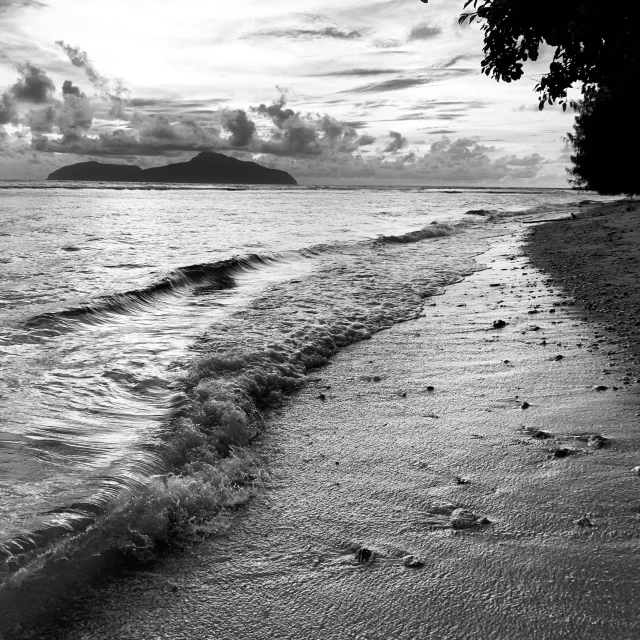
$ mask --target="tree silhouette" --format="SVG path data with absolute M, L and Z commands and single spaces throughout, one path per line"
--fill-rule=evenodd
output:
M 637 78 L 640 41 L 638 34 L 638 22 L 640 18 L 640 3 L 634 0 L 536 0 L 466 0 L 464 8 L 473 7 L 474 11 L 462 13 L 459 23 L 479 21 L 484 32 L 484 58 L 481 64 L 484 74 L 509 83 L 523 76 L 523 62 L 538 59 L 541 44 L 549 45 L 555 49 L 548 73 L 543 75 L 536 88 L 540 95 L 540 109 L 547 103 L 552 104 L 558 100 L 565 110 L 568 104 L 567 91 L 575 82 L 583 83 L 584 92 L 594 87 L 618 87 Z
M 634 169 L 637 164 L 632 156 L 637 146 L 639 135 L 635 126 L 627 126 L 623 133 L 619 125 L 621 111 L 636 103 L 635 88 L 626 88 L 629 84 L 637 82 L 640 57 L 640 38 L 637 31 L 640 18 L 640 2 L 635 0 L 504 0 L 466 0 L 464 8 L 474 8 L 460 15 L 459 23 L 479 21 L 484 34 L 484 58 L 481 63 L 482 72 L 498 80 L 509 82 L 522 78 L 524 62 L 537 60 L 542 46 L 547 45 L 554 49 L 552 61 L 535 88 L 539 95 L 539 109 L 558 101 L 565 111 L 569 104 L 578 111 L 573 133 L 567 135 L 575 153 L 571 157 L 574 166 L 569 171 L 572 186 L 597 191 L 604 194 L 640 193 L 640 178 Z M 569 100 L 567 93 L 574 83 L 582 83 L 583 100 L 578 103 Z
M 602 194 L 613 195 L 622 193 L 633 195 L 640 193 L 640 178 L 635 154 L 640 142 L 640 135 L 636 126 L 620 127 L 620 110 L 633 99 L 632 90 L 624 89 L 613 90 L 608 88 L 589 88 L 579 106 L 579 113 L 575 119 L 574 132 L 567 135 L 575 153 L 571 157 L 573 167 L 567 170 L 572 177 L 570 182 L 574 187 L 597 191 Z

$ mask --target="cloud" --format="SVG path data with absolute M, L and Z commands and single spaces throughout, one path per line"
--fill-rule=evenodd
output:
M 119 120 L 126 120 L 128 116 L 125 110 L 125 106 L 126 102 L 125 97 L 129 92 L 125 85 L 119 80 L 111 80 L 102 75 L 98 72 L 89 58 L 87 52 L 59 40 L 54 43 L 64 51 L 73 66 L 83 69 L 91 84 L 110 100 L 111 104 L 108 115 Z
M 400 69 L 392 69 L 372 68 L 368 69 L 362 68 L 355 68 L 346 70 L 314 74 L 314 76 L 321 77 L 338 77 L 342 76 L 349 77 L 356 77 L 354 76 L 363 77 L 399 73 Z
M 270 37 L 294 39 L 311 39 L 320 38 L 342 40 L 352 40 L 361 39 L 364 35 L 364 31 L 354 30 L 347 30 L 336 27 L 327 27 L 312 29 L 301 29 L 297 28 L 285 29 L 278 29 L 256 32 L 246 37 Z
M 305 115 L 286 107 L 286 97 L 282 95 L 268 107 L 264 103 L 252 108 L 253 112 L 269 119 L 275 127 L 267 139 L 254 140 L 250 148 L 252 151 L 280 156 L 318 156 L 331 154 L 350 153 L 357 149 L 359 136 L 355 128 L 328 115 L 309 114 Z
M 411 30 L 408 37 L 408 41 L 424 40 L 428 40 L 438 37 L 442 32 L 442 28 L 424 23 L 414 26 Z
M 47 6 L 46 4 L 37 0 L 0 0 L 0 14 L 7 13 L 11 11 L 28 8 L 35 8 L 39 9 Z
M 408 140 L 404 137 L 398 132 L 393 131 L 389 131 L 390 141 L 384 149 L 384 153 L 395 153 L 399 150 L 404 147 L 408 144 Z
M 240 109 L 234 110 L 225 110 L 222 114 L 222 126 L 232 134 L 229 142 L 232 147 L 243 147 L 249 145 L 255 134 L 256 130 L 256 126 L 254 122 L 248 119 L 246 112 Z
M 381 49 L 389 49 L 396 48 L 402 46 L 403 42 L 401 40 L 393 39 L 386 39 L 382 40 L 378 39 L 373 42 L 374 46 Z M 384 51 L 376 53 L 385 53 L 389 54 L 402 53 L 407 53 L 404 51 Z
M 372 136 L 367 134 L 364 134 L 359 137 L 358 141 L 358 145 L 360 146 L 364 146 L 372 144 L 376 141 L 376 138 Z
M 516 156 L 511 156 L 506 159 L 507 164 L 514 166 L 530 167 L 538 165 L 544 160 L 539 154 L 535 153 L 519 158 Z
M 16 118 L 18 113 L 14 98 L 9 92 L 5 92 L 0 99 L 0 125 L 8 124 Z
M 109 156 L 174 156 L 184 152 L 214 151 L 225 148 L 224 143 L 216 133 L 207 131 L 192 121 L 183 118 L 178 122 L 172 122 L 164 115 L 147 118 L 138 129 L 118 129 L 97 135 L 85 135 L 76 130 L 69 130 L 60 137 L 55 139 L 42 136 L 35 136 L 31 144 L 35 150 L 46 152 L 69 153 L 80 155 Z
M 395 91 L 426 84 L 433 82 L 434 80 L 426 78 L 397 78 L 389 80 L 360 86 L 342 93 L 348 93 L 352 92 L 357 93 L 375 93 L 380 92 Z
M 64 80 L 62 87 L 62 91 L 63 95 L 74 95 L 78 97 L 83 95 L 79 88 L 73 84 L 70 80 Z
M 472 57 L 473 56 L 465 55 L 458 55 L 451 59 L 441 65 L 441 68 L 446 69 L 452 67 L 460 61 L 465 60 L 471 59 Z
M 335 180 L 339 182 L 349 181 L 353 182 L 386 181 L 422 184 L 454 184 L 503 183 L 536 178 L 545 159 L 507 156 L 493 160 L 487 155 L 494 150 L 481 144 L 478 138 L 460 138 L 456 140 L 441 138 L 424 155 L 414 151 L 404 153 L 372 154 L 365 157 L 357 152 L 293 158 L 285 157 L 263 156 L 259 161 L 268 166 L 285 170 L 300 178 Z M 517 164 L 524 159 L 525 165 Z M 399 138 L 392 136 L 394 141 Z
M 108 79 L 99 73 L 89 59 L 87 52 L 82 50 L 78 47 L 71 46 L 60 40 L 54 43 L 63 50 L 73 66 L 83 69 L 88 79 L 94 87 L 106 91 L 109 83 Z
M 36 103 L 45 103 L 49 101 L 51 97 L 51 93 L 56 90 L 52 81 L 47 75 L 45 71 L 41 68 L 27 62 L 17 66 L 20 76 L 16 83 L 8 89 L 17 101 Z

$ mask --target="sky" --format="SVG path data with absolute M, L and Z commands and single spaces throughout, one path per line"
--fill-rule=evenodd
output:
M 229 2 L 209 0 L 0 0 L 0 179 L 41 179 L 60 166 L 89 160 L 133 164 L 146 168 L 189 159 L 201 151 L 216 151 L 290 172 L 302 184 L 396 184 L 565 187 L 569 150 L 564 138 L 573 125 L 573 114 L 552 106 L 540 112 L 534 86 L 548 67 L 553 51 L 546 46 L 537 62 L 526 65 L 523 80 L 505 85 L 481 74 L 483 36 L 477 25 L 458 25 L 463 0 L 369 0 L 284 0 Z

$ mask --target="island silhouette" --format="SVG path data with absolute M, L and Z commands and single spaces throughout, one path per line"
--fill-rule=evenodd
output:
M 268 168 L 251 161 L 244 161 L 218 153 L 210 152 L 203 152 L 186 162 L 174 163 L 159 167 L 143 169 L 135 165 L 101 163 L 94 161 L 78 163 L 63 167 L 51 173 L 46 180 L 103 181 L 202 184 L 272 184 L 297 185 L 296 180 L 288 173 L 281 170 Z

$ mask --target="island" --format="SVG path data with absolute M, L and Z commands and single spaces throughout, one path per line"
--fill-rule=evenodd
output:
M 281 170 L 268 168 L 251 161 L 244 161 L 218 153 L 210 152 L 203 152 L 186 162 L 175 163 L 143 170 L 139 167 L 132 165 L 105 164 L 97 162 L 89 162 L 79 163 L 58 169 L 48 176 L 48 180 L 83 180 L 106 181 L 199 184 L 258 184 L 297 185 L 296 180 L 288 173 Z
M 125 175 L 122 179 L 128 182 L 151 182 L 174 183 L 210 184 L 273 184 L 296 185 L 296 181 L 291 175 L 284 171 L 265 167 L 252 161 L 244 161 L 218 153 L 210 152 L 202 152 L 187 162 L 175 163 L 159 167 L 151 168 Z
M 142 171 L 140 167 L 134 165 L 101 163 L 96 161 L 90 161 L 77 163 L 63 167 L 54 171 L 48 176 L 47 180 L 69 181 L 116 181 L 121 180 L 124 175 Z

